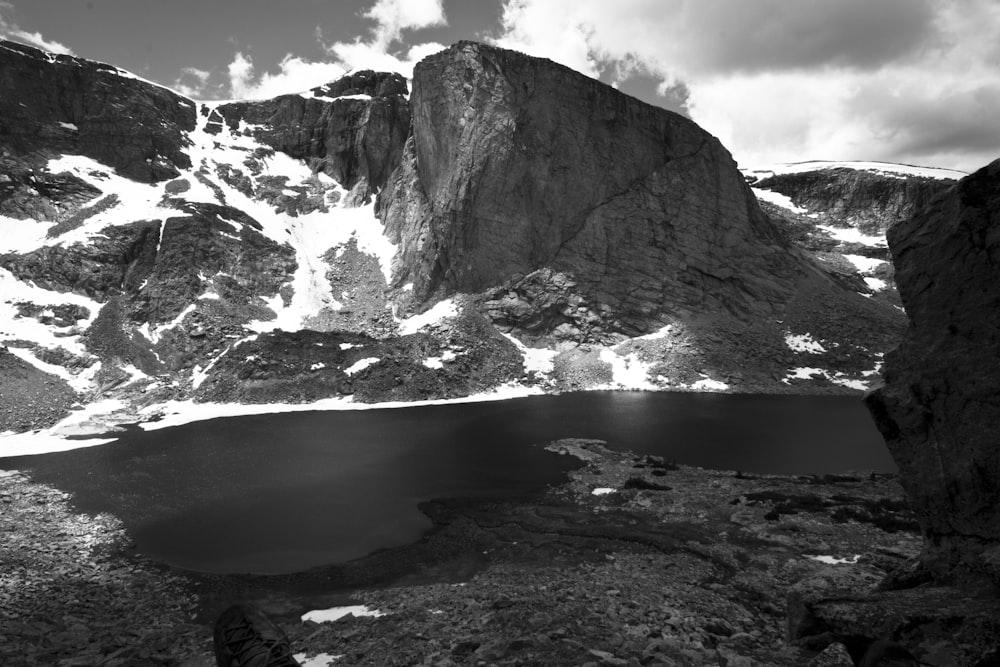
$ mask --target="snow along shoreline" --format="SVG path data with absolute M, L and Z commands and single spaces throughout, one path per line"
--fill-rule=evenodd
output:
M 196 403 L 192 401 L 171 401 L 146 407 L 139 411 L 138 416 L 134 412 L 120 413 L 128 406 L 121 400 L 101 401 L 74 412 L 65 419 L 46 429 L 20 433 L 0 433 L 0 459 L 60 452 L 117 442 L 118 437 L 87 437 L 92 436 L 106 436 L 119 426 L 135 424 L 145 431 L 163 429 L 211 419 L 299 412 L 391 409 L 499 401 L 546 394 L 541 388 L 507 384 L 488 392 L 458 398 L 374 403 L 355 403 L 350 396 L 324 399 L 311 403 L 294 404 L 280 403 L 258 404 L 220 403 Z

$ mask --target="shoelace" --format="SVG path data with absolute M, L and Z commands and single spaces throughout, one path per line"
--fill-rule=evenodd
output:
M 299 667 L 292 655 L 290 647 L 286 641 L 264 640 L 244 619 L 239 626 L 224 629 L 222 633 L 226 645 L 230 650 L 238 662 L 239 667 Z

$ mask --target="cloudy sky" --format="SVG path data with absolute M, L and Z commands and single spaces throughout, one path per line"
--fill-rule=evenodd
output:
M 800 160 L 881 160 L 973 170 L 1000 156 L 1000 0 L 553 0 L 50 0 L 0 0 L 0 36 L 52 50 L 112 63 L 198 99 L 263 97 L 310 88 L 354 68 L 395 69 L 408 75 L 417 60 L 459 39 L 477 39 L 556 60 L 646 101 L 687 114 L 723 141 L 742 166 Z

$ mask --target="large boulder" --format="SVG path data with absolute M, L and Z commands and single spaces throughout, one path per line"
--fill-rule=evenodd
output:
M 888 234 L 900 293 L 911 323 L 901 345 L 885 358 L 884 386 L 867 395 L 868 405 L 900 470 L 901 478 L 926 535 L 924 562 L 938 578 L 992 577 L 1000 583 L 1000 160 L 967 177 L 910 218 L 894 226 Z
M 544 268 L 574 280 L 597 312 L 616 312 L 619 330 L 630 335 L 652 330 L 664 315 L 718 310 L 745 318 L 773 315 L 785 304 L 810 266 L 766 218 L 721 142 L 685 117 L 647 104 L 553 62 L 481 44 L 461 42 L 420 62 L 415 69 L 411 99 L 412 129 L 400 165 L 379 198 L 379 213 L 391 238 L 401 246 L 395 279 L 398 287 L 413 283 L 412 296 L 424 303 L 454 292 L 477 293 Z

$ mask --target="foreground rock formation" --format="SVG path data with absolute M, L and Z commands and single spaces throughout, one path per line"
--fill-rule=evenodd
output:
M 567 482 L 541 494 L 507 499 L 439 499 L 420 505 L 435 526 L 418 542 L 290 576 L 203 575 L 158 569 L 136 553 L 115 548 L 126 541 L 118 522 L 107 516 L 89 517 L 70 512 L 64 494 L 38 482 L 47 478 L 41 470 L 0 477 L 1 526 L 7 538 L 0 543 L 0 618 L 6 622 L 0 658 L 11 664 L 175 664 L 211 667 L 211 627 L 220 611 L 237 601 L 256 602 L 288 633 L 299 656 L 340 655 L 342 664 L 370 665 L 461 664 L 627 665 L 646 664 L 850 667 L 878 640 L 886 636 L 926 664 L 986 667 L 1000 629 L 1000 603 L 981 596 L 925 591 L 874 592 L 883 577 L 920 552 L 920 534 L 897 481 L 891 475 L 761 476 L 672 465 L 659 458 L 609 451 L 598 441 L 563 440 L 548 447 L 583 460 Z M 380 617 L 347 617 L 334 622 L 301 621 L 306 610 L 359 603 L 382 612 Z M 69 594 L 75 599 L 69 614 L 60 613 Z M 854 598 L 868 593 L 862 615 Z M 137 614 L 122 611 L 132 603 Z
M 1000 164 L 999 160 L 965 178 L 918 213 L 890 230 L 889 236 L 899 289 L 911 322 L 902 345 L 886 357 L 885 385 L 868 396 L 868 405 L 900 469 L 901 477 L 925 534 L 924 564 L 938 580 L 987 578 L 1000 586 L 1000 405 L 1000 258 Z

